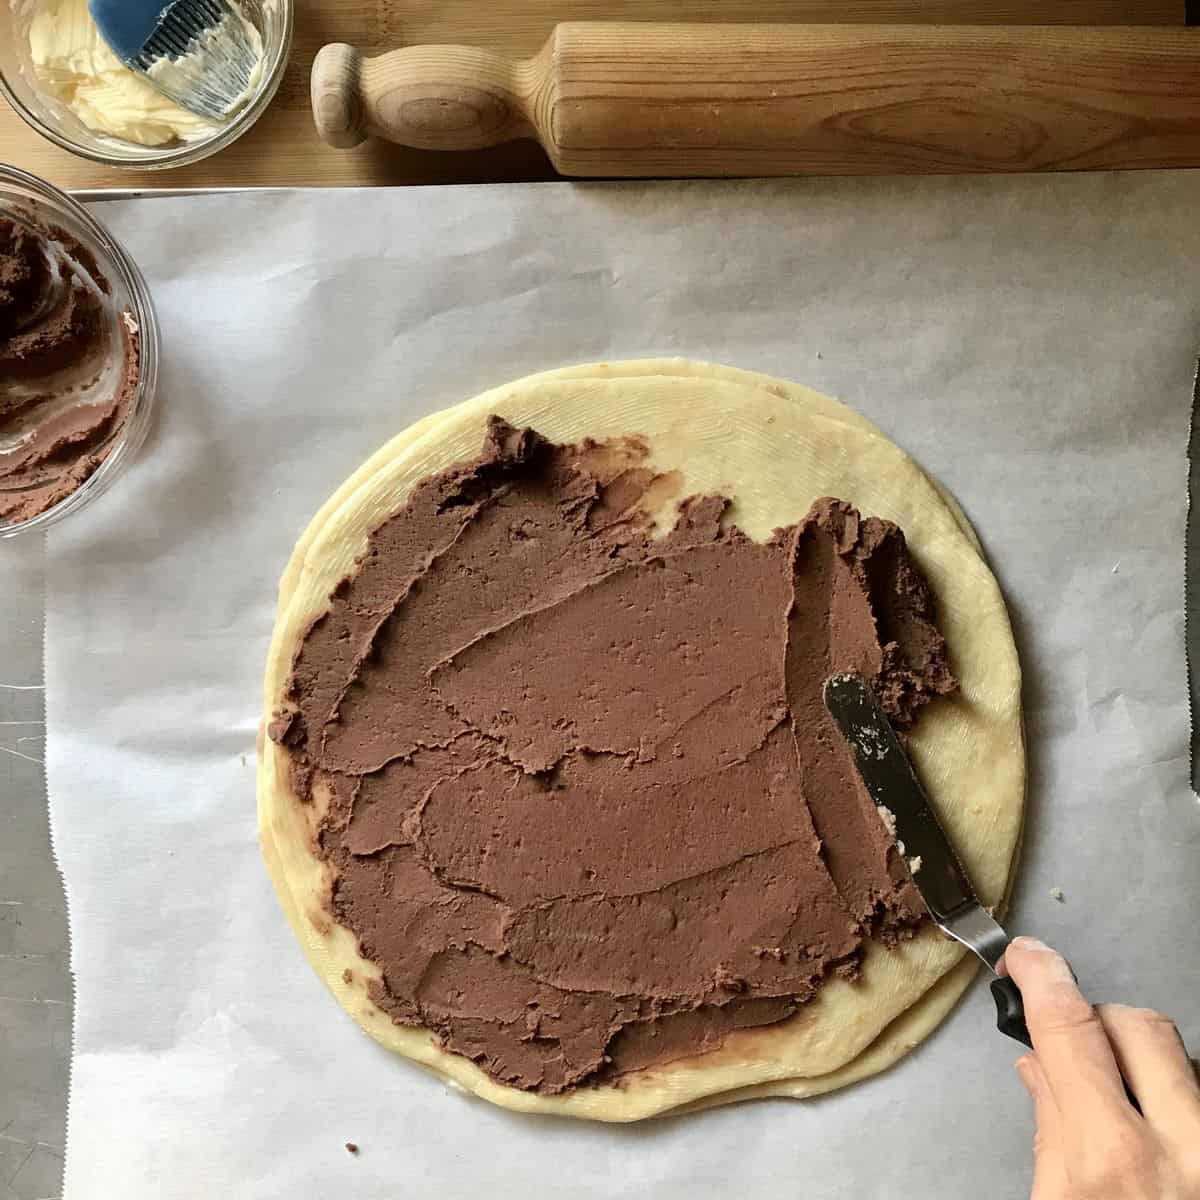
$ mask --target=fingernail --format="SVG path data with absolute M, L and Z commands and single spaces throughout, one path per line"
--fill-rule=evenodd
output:
M 1011 945 L 1021 952 L 1027 952 L 1045 956 L 1050 960 L 1042 964 L 1042 970 L 1048 969 L 1059 975 L 1064 979 L 1077 983 L 1077 978 L 1069 963 L 1055 950 L 1036 937 L 1026 936 L 1020 936 L 1012 940 Z
M 1022 935 L 1014 938 L 1012 943 L 1016 948 L 1033 952 L 1053 952 L 1050 947 L 1036 937 Z

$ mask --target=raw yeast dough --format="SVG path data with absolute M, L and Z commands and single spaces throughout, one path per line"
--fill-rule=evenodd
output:
M 325 503 L 301 538 L 284 574 L 265 680 L 265 721 L 279 710 L 294 656 L 313 620 L 326 611 L 332 590 L 353 569 L 370 531 L 402 506 L 419 480 L 478 454 L 491 413 L 562 443 L 635 434 L 646 440 L 653 469 L 682 475 L 681 495 L 716 492 L 732 498 L 731 520 L 758 541 L 803 517 L 816 497 L 833 496 L 899 525 L 937 598 L 939 619 L 962 692 L 932 705 L 911 734 L 910 753 L 984 904 L 1000 906 L 1007 893 L 1021 830 L 1025 775 L 1018 662 L 1005 605 L 968 522 L 954 501 L 876 428 L 840 403 L 797 385 L 730 368 L 681 360 L 653 360 L 568 368 L 526 378 L 419 421 L 376 453 Z M 893 951 L 868 942 L 860 981 L 829 978 L 813 1001 L 785 1022 L 734 1032 L 713 1053 L 632 1073 L 615 1082 L 552 1096 L 503 1086 L 467 1059 L 443 1050 L 428 1030 L 397 1025 L 369 999 L 367 984 L 380 969 L 358 953 L 355 936 L 329 915 L 330 871 L 312 847 L 324 805 L 318 788 L 311 803 L 299 800 L 289 783 L 287 750 L 266 739 L 258 774 L 259 825 L 264 856 L 284 910 L 309 960 L 343 1007 L 376 1040 L 502 1107 L 618 1122 L 767 1095 L 810 1096 L 835 1089 L 889 1067 L 938 1026 L 971 980 L 975 963 L 931 927 Z

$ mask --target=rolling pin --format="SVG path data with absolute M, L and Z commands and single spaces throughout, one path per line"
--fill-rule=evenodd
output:
M 477 47 L 413 46 L 366 58 L 348 44 L 326 45 L 313 63 L 312 100 L 317 131 L 328 144 L 347 149 L 372 135 L 426 150 L 471 150 L 519 138 L 537 138 L 561 174 L 583 177 L 706 176 L 976 172 L 1200 166 L 1200 29 L 1152 27 L 947 26 L 927 25 L 724 25 L 578 22 L 558 24 L 541 51 L 529 60 L 512 60 Z

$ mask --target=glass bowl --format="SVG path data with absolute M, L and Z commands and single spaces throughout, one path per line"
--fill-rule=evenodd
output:
M 206 137 L 156 146 L 144 146 L 90 130 L 63 102 L 39 88 L 30 62 L 28 28 L 39 0 L 0 0 L 0 88 L 16 112 L 32 127 L 56 145 L 79 156 L 111 166 L 154 170 L 186 165 L 208 157 L 232 143 L 256 122 L 276 94 L 288 62 L 293 26 L 293 0 L 243 0 L 242 9 L 258 28 L 263 38 L 265 60 L 261 80 L 255 94 L 235 118 Z
M 160 354 L 160 335 L 152 300 L 141 272 L 120 244 L 81 204 L 46 182 L 18 169 L 0 165 L 0 215 L 13 215 L 16 219 L 66 231 L 94 260 L 99 273 L 108 283 L 115 312 L 128 314 L 139 334 L 139 377 L 124 425 L 112 440 L 104 460 L 78 488 L 46 510 L 26 520 L 0 524 L 0 539 L 43 530 L 92 502 L 124 472 L 144 440 L 150 424 L 155 401 Z

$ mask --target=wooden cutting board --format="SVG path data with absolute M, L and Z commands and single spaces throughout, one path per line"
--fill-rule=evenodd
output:
M 554 173 L 540 147 L 524 141 L 472 153 L 438 154 L 373 141 L 349 152 L 325 147 L 315 135 L 308 100 L 308 75 L 317 50 L 328 41 L 348 41 L 370 54 L 410 43 L 471 43 L 516 56 L 533 55 L 559 20 L 603 20 L 783 22 L 861 22 L 1101 24 L 1184 25 L 1186 0 L 719 0 L 459 0 L 296 0 L 296 26 L 291 65 L 275 102 L 253 130 L 224 152 L 191 167 L 156 173 L 106 168 L 61 152 L 32 131 L 0 101 L 0 161 L 12 163 L 68 188 L 127 188 L 348 185 L 507 181 L 553 178 Z

